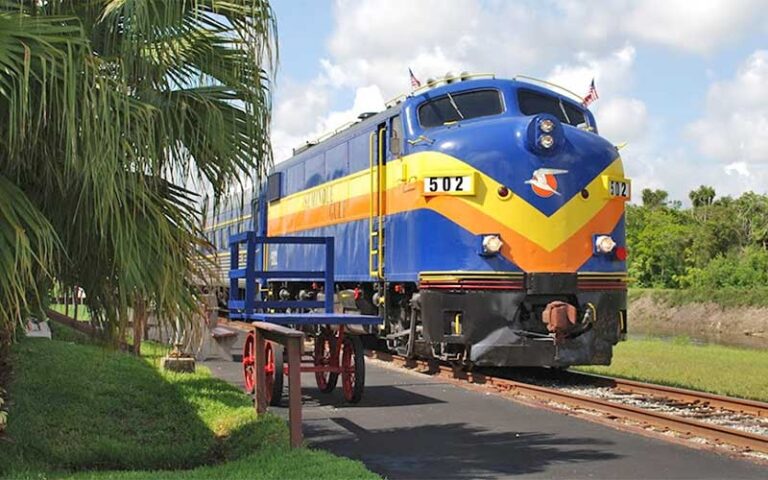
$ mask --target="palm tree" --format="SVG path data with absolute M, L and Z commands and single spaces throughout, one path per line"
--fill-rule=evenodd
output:
M 716 193 L 713 187 L 709 186 L 702 185 L 697 189 L 689 192 L 689 198 L 691 201 L 694 208 L 709 206 L 713 204 Z
M 232 186 L 260 179 L 272 161 L 269 141 L 270 89 L 276 63 L 276 27 L 268 0 L 0 0 L 0 325 L 6 334 L 25 312 L 42 304 L 52 281 L 84 287 L 92 315 L 113 333 L 125 325 L 127 309 L 136 301 L 150 302 L 161 317 L 171 318 L 196 309 L 195 285 L 205 280 L 205 241 L 200 228 L 197 189 L 209 190 L 217 200 Z

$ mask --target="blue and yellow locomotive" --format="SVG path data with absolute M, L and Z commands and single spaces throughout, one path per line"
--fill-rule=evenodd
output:
M 276 165 L 242 217 L 233 212 L 209 220 L 209 231 L 226 266 L 226 233 L 254 229 L 269 235 L 335 236 L 336 301 L 337 309 L 384 316 L 384 325 L 368 332 L 401 353 L 494 366 L 565 366 L 579 364 L 609 364 L 614 346 L 626 331 L 626 258 L 624 212 L 631 188 L 616 147 L 598 135 L 593 115 L 571 96 L 528 79 L 505 80 L 463 74 L 416 91 L 379 113 L 363 114 L 354 125 L 297 150 L 292 158 Z M 279 245 L 261 253 L 266 270 L 322 270 L 323 258 L 307 246 Z M 301 299 L 329 294 L 312 283 L 284 281 L 269 283 L 270 296 L 283 299 Z

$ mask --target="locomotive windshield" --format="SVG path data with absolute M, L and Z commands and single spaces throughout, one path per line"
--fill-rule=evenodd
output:
M 422 127 L 427 128 L 441 126 L 450 122 L 500 114 L 504 111 L 499 90 L 477 90 L 468 92 L 448 94 L 422 104 L 418 110 L 419 121 Z
M 542 113 L 550 114 L 554 116 L 564 123 L 574 126 L 578 126 L 587 123 L 583 111 L 569 102 L 564 101 L 558 97 L 551 96 L 530 90 L 520 89 L 518 92 L 518 101 L 520 110 L 523 115 L 534 115 Z

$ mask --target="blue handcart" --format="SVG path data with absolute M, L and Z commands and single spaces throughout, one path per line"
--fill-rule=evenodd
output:
M 302 363 L 301 372 L 314 372 L 318 387 L 322 392 L 330 393 L 336 386 L 341 375 L 344 400 L 356 404 L 362 398 L 365 381 L 365 356 L 361 339 L 350 331 L 350 325 L 379 325 L 382 317 L 334 312 L 334 237 L 278 237 L 258 236 L 255 231 L 231 235 L 229 240 L 230 252 L 230 284 L 228 305 L 231 319 L 253 322 L 267 322 L 310 331 L 315 341 L 310 363 Z M 316 245 L 325 245 L 325 271 L 267 271 L 258 257 L 257 247 L 271 244 Z M 270 280 L 323 280 L 324 300 L 278 300 L 261 298 L 261 287 Z M 280 405 L 283 389 L 283 378 L 287 371 L 281 344 L 265 343 L 265 384 L 269 405 Z M 252 395 L 255 390 L 255 333 L 251 330 L 247 335 L 243 350 L 242 363 L 246 391 Z M 245 244 L 245 265 L 241 266 L 241 247 Z

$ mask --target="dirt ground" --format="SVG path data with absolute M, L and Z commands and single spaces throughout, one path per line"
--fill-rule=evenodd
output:
M 768 307 L 730 307 L 726 308 L 714 303 L 695 303 L 678 306 L 673 306 L 650 295 L 642 295 L 631 300 L 628 309 L 629 330 L 630 334 L 662 336 L 687 336 L 696 341 L 754 348 L 768 348 Z

